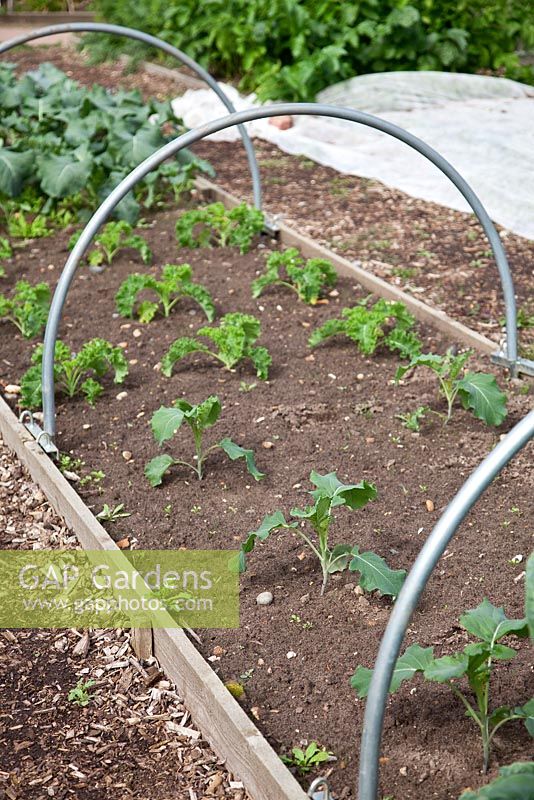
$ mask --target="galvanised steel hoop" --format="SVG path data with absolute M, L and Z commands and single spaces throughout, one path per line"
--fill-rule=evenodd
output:
M 473 472 L 447 507 L 422 548 L 407 577 L 395 603 L 380 645 L 367 698 L 363 727 L 360 755 L 358 800 L 376 800 L 378 789 L 380 745 L 389 687 L 397 658 L 412 615 L 432 572 L 464 518 L 501 469 L 534 437 L 534 409 L 522 419 L 497 445 Z
M 288 103 L 237 112 L 189 131 L 163 146 L 139 165 L 113 189 L 88 222 L 65 264 L 54 294 L 45 332 L 42 371 L 44 430 L 52 442 L 55 435 L 54 360 L 55 345 L 63 308 L 70 285 L 80 261 L 101 225 L 105 222 L 122 198 L 152 170 L 184 148 L 215 132 L 253 120 L 282 115 L 319 115 L 356 122 L 388 134 L 412 147 L 437 166 L 459 190 L 471 207 L 480 222 L 489 241 L 498 267 L 506 305 L 507 342 L 504 356 L 510 363 L 512 372 L 517 362 L 517 341 L 516 308 L 513 283 L 504 248 L 492 221 L 478 197 L 458 172 L 436 151 L 417 137 L 392 123 L 361 111 L 314 103 Z
M 87 32 L 106 33 L 137 40 L 162 51 L 175 58 L 190 69 L 214 91 L 230 113 L 235 112 L 235 107 L 214 78 L 194 60 L 185 53 L 163 40 L 139 30 L 123 26 L 101 23 L 79 22 L 53 25 L 38 29 L 11 39 L 0 45 L 0 54 L 4 53 L 17 46 L 33 40 L 61 33 L 78 32 Z M 244 125 L 237 125 L 244 145 L 252 178 L 254 205 L 261 210 L 262 196 L 260 174 L 253 144 Z

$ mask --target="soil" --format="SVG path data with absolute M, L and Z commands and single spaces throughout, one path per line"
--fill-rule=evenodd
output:
M 262 341 L 274 358 L 268 382 L 259 381 L 248 363 L 229 374 L 206 356 L 190 357 L 168 380 L 159 373 L 158 363 L 175 337 L 193 333 L 205 320 L 189 300 L 180 301 L 169 319 L 158 318 L 147 326 L 117 317 L 113 296 L 128 273 L 145 270 L 135 253 L 126 252 L 99 276 L 82 266 L 70 291 L 60 336 L 74 348 L 102 331 L 113 344 L 123 346 L 131 371 L 123 386 L 109 384 L 94 410 L 79 399 L 58 402 L 58 441 L 61 448 L 86 462 L 80 473 L 101 469 L 106 479 L 79 491 L 95 512 L 121 501 L 132 516 L 108 527 L 112 536 L 138 548 L 234 548 L 268 513 L 306 504 L 310 470 L 335 471 L 345 482 L 374 481 L 380 498 L 363 511 L 339 513 L 332 531 L 333 542 L 346 542 L 379 552 L 394 568 L 408 568 L 441 512 L 476 464 L 531 406 L 527 382 L 499 380 L 509 393 L 509 418 L 497 432 L 459 408 L 446 428 L 438 417 L 430 414 L 418 435 L 405 430 L 395 415 L 424 404 L 443 412 L 432 377 L 421 370 L 398 387 L 391 382 L 398 361 L 386 352 L 365 359 L 349 341 L 339 337 L 311 352 L 306 343 L 312 329 L 365 295 L 362 289 L 344 277 L 326 303 L 309 308 L 281 287 L 268 290 L 256 301 L 250 297 L 250 283 L 262 268 L 272 241 L 265 239 L 245 257 L 230 249 L 183 250 L 174 243 L 175 211 L 158 214 L 152 227 L 142 231 L 154 253 L 154 275 L 164 262 L 191 263 L 195 279 L 207 286 L 215 299 L 218 315 L 237 310 L 257 315 L 262 321 Z M 201 650 L 207 658 L 223 651 L 211 664 L 225 681 L 249 673 L 243 704 L 280 753 L 304 741 L 317 740 L 336 755 L 330 781 L 340 797 L 354 797 L 357 763 L 357 744 L 364 706 L 347 683 L 357 664 L 372 665 L 391 605 L 388 599 L 357 595 L 355 575 L 334 576 L 321 598 L 318 565 L 293 534 L 285 531 L 255 550 L 242 581 L 240 630 L 201 632 Z M 486 595 L 511 616 L 522 614 L 521 564 L 512 565 L 511 558 L 532 548 L 532 470 L 528 451 L 521 454 L 488 491 L 462 527 L 430 583 L 410 629 L 407 643 L 434 644 L 440 654 L 463 646 L 465 638 L 456 620 Z M 456 798 L 462 788 L 479 783 L 479 745 L 474 729 L 445 688 L 418 684 L 414 697 L 407 686 L 390 701 L 383 748 L 383 794 L 407 798 Z M 238 462 L 228 463 L 221 451 L 210 458 L 203 482 L 178 466 L 158 489 L 150 489 L 141 473 L 146 462 L 158 453 L 148 425 L 153 411 L 181 396 L 197 403 L 213 392 L 221 397 L 224 411 L 207 444 L 226 436 L 255 451 L 257 463 L 267 476 L 257 484 Z M 30 260 L 19 252 L 4 281 L 10 287 L 16 278 L 56 280 L 66 256 L 69 231 L 32 243 Z M 524 646 L 513 665 L 500 665 L 494 684 L 496 704 L 528 698 L 532 677 L 528 647 Z M 0 381 L 15 384 L 28 363 L 32 344 L 6 328 L 0 342 Z M 529 739 L 519 725 L 511 725 L 500 741 L 491 768 L 528 755 Z M 419 328 L 427 349 L 443 352 L 451 343 L 430 328 Z M 165 450 L 187 460 L 192 444 L 184 429 Z M 257 607 L 256 596 L 265 589 L 274 592 L 274 606 Z M 486 362 L 473 359 L 473 368 L 489 369 Z M 245 393 L 242 382 L 256 385 Z
M 339 512 L 331 539 L 378 551 L 394 568 L 408 568 L 448 502 L 474 468 L 499 439 L 532 405 L 528 381 L 506 381 L 502 372 L 494 372 L 509 395 L 509 417 L 496 432 L 459 408 L 446 428 L 436 415 L 428 415 L 419 434 L 405 430 L 395 415 L 425 404 L 443 412 L 432 377 L 421 370 L 397 387 L 392 380 L 398 361 L 383 351 L 372 359 L 361 356 L 351 343 L 339 337 L 311 352 L 306 343 L 311 330 L 365 294 L 351 279 L 342 278 L 328 302 L 309 309 L 284 289 L 269 289 L 257 302 L 251 299 L 250 282 L 263 267 L 269 239 L 245 257 L 230 249 L 188 251 L 176 247 L 174 233 L 175 211 L 158 214 L 154 227 L 143 231 L 155 255 L 153 272 L 166 262 L 190 262 L 196 278 L 212 291 L 219 315 L 236 310 L 255 314 L 262 320 L 262 342 L 274 356 L 268 382 L 259 381 L 248 363 L 229 374 L 205 357 L 191 357 L 167 380 L 156 367 L 168 346 L 176 337 L 193 333 L 205 321 L 193 304 L 181 300 L 168 320 L 158 318 L 146 326 L 116 317 L 113 295 L 128 273 L 145 270 L 135 255 L 123 254 L 100 276 L 80 268 L 69 295 L 60 336 L 74 348 L 102 332 L 112 343 L 123 346 L 132 370 L 122 387 L 109 384 L 94 410 L 78 399 L 58 403 L 58 444 L 84 461 L 83 473 L 100 468 L 107 477 L 79 491 L 93 509 L 122 502 L 132 516 L 108 527 L 112 536 L 138 548 L 236 548 L 248 531 L 256 528 L 264 514 L 306 504 L 310 470 L 336 471 L 343 481 L 371 480 L 377 484 L 379 500 L 359 512 Z M 355 798 L 358 744 L 364 707 L 348 684 L 357 664 L 371 666 L 392 605 L 388 599 L 357 594 L 355 575 L 334 576 L 321 598 L 318 565 L 293 534 L 284 531 L 257 548 L 242 579 L 240 630 L 201 632 L 201 650 L 224 681 L 248 674 L 243 705 L 278 751 L 286 754 L 292 746 L 315 739 L 335 754 L 330 780 L 338 798 Z M 437 654 L 453 652 L 467 641 L 457 618 L 487 596 L 511 616 L 523 615 L 522 565 L 511 560 L 532 550 L 532 464 L 528 447 L 502 472 L 461 527 L 427 588 L 405 641 L 435 646 Z M 404 687 L 390 700 L 383 742 L 381 785 L 383 794 L 400 800 L 455 799 L 464 787 L 480 785 L 480 748 L 474 727 L 445 687 L 418 682 Z M 159 452 L 148 428 L 153 411 L 181 396 L 197 403 L 213 392 L 219 394 L 225 409 L 208 442 L 227 436 L 255 451 L 257 463 L 267 476 L 256 484 L 238 462 L 229 464 L 221 452 L 211 456 L 204 481 L 176 467 L 160 489 L 150 489 L 141 473 L 146 462 Z M 293 161 L 286 163 L 268 201 L 281 210 L 301 193 L 308 217 L 292 217 L 306 231 L 321 207 L 320 228 L 339 213 L 338 195 L 324 208 L 327 169 Z M 19 278 L 55 282 L 65 261 L 69 230 L 18 251 L 3 282 L 7 289 Z M 450 269 L 468 245 L 469 217 L 413 199 L 398 220 L 406 232 L 428 207 L 424 223 L 436 250 L 439 238 L 435 222 L 447 221 L 447 248 L 439 258 Z M 524 644 L 513 664 L 499 664 L 493 684 L 495 704 L 524 702 L 533 692 L 530 648 Z M 31 345 L 6 327 L 0 342 L 0 381 L 16 384 L 29 362 Z M 490 773 L 494 777 L 498 765 L 532 756 L 531 743 L 523 727 L 512 723 L 496 742 Z M 390 222 L 392 205 L 405 196 L 374 183 L 359 208 Z M 484 266 L 474 268 L 477 276 L 488 275 L 475 302 L 487 302 L 487 319 L 497 312 L 494 274 Z M 219 151 L 232 159 L 233 192 L 247 179 L 236 147 L 209 144 L 210 159 Z M 432 329 L 419 328 L 427 349 L 442 351 L 454 344 Z M 167 451 L 186 459 L 192 444 L 185 431 L 179 431 Z M 526 293 L 533 262 L 525 256 L 517 291 Z M 255 605 L 258 592 L 272 590 L 275 604 L 265 607 Z M 466 232 L 462 246 L 450 236 L 456 219 Z M 532 256 L 532 244 L 510 236 L 521 252 Z M 491 371 L 486 360 L 473 358 L 471 367 Z M 448 303 L 452 294 L 451 275 L 443 291 Z M 229 180 L 222 164 L 217 163 L 222 184 Z M 353 207 L 346 205 L 343 218 L 350 222 Z M 467 281 L 474 296 L 473 272 Z M 260 154 L 273 153 L 261 144 Z

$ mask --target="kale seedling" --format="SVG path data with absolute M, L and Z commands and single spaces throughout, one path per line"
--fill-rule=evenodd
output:
M 264 214 L 259 210 L 249 206 L 243 202 L 228 211 L 220 201 L 198 209 L 193 209 L 182 214 L 176 224 L 176 235 L 178 242 L 181 246 L 194 248 L 207 247 L 214 241 L 216 245 L 223 247 L 228 246 L 234 246 L 239 248 L 242 255 L 249 251 L 254 236 L 262 231 L 264 224 Z
M 208 337 L 217 346 L 217 352 L 210 350 L 208 346 L 196 338 L 182 337 L 173 342 L 161 362 L 163 374 L 170 378 L 175 363 L 189 354 L 198 352 L 208 354 L 222 362 L 226 369 L 231 370 L 242 360 L 249 358 L 255 367 L 258 378 L 266 380 L 268 376 L 268 369 L 273 360 L 265 347 L 254 345 L 261 332 L 260 321 L 253 316 L 236 312 L 227 314 L 221 318 L 218 328 L 206 326 L 199 329 L 196 335 Z
M 305 775 L 321 764 L 328 761 L 333 756 L 332 752 L 327 751 L 324 747 L 322 748 L 313 740 L 307 747 L 305 751 L 298 747 L 292 748 L 290 756 L 281 756 L 281 760 L 287 765 L 296 769 L 299 774 Z
M 420 352 L 421 342 L 412 329 L 416 321 L 403 303 L 380 299 L 371 307 L 367 307 L 368 297 L 356 306 L 342 309 L 342 319 L 331 319 L 315 330 L 309 339 L 309 346 L 315 347 L 333 335 L 344 334 L 354 342 L 363 354 L 372 355 L 382 341 L 392 351 L 397 351 L 404 357 L 411 358 Z
M 156 456 L 145 466 L 145 475 L 152 486 L 161 485 L 164 474 L 174 465 L 184 465 L 195 472 L 199 480 L 203 478 L 204 463 L 211 452 L 220 447 L 232 460 L 244 458 L 248 471 L 257 481 L 264 477 L 255 464 L 253 451 L 241 447 L 228 438 L 223 439 L 205 450 L 203 448 L 203 437 L 206 430 L 218 421 L 221 411 L 221 404 L 217 396 L 210 396 L 200 404 L 194 405 L 183 399 L 176 400 L 172 407 L 161 407 L 152 415 L 151 426 L 155 440 L 160 445 L 172 438 L 184 422 L 188 424 L 193 434 L 195 450 L 194 463 L 177 459 L 167 454 Z
M 498 777 L 485 786 L 476 791 L 465 790 L 458 800 L 534 800 L 534 762 L 530 762 L 517 762 L 500 768 Z
M 168 317 L 172 309 L 181 297 L 189 297 L 195 300 L 201 308 L 210 322 L 215 318 L 215 307 L 210 294 L 202 285 L 192 282 L 192 268 L 187 264 L 168 264 L 163 266 L 161 280 L 157 280 L 153 275 L 135 273 L 129 276 L 121 285 L 116 295 L 116 306 L 119 313 L 124 317 L 133 317 L 135 304 L 139 293 L 145 290 L 150 290 L 158 296 L 160 302 L 142 301 L 137 308 L 137 313 L 141 322 L 148 323 L 153 319 L 161 305 L 164 317 Z
M 445 420 L 445 424 L 451 419 L 454 401 L 459 397 L 464 408 L 471 410 L 475 417 L 484 421 L 487 425 L 494 426 L 500 425 L 507 415 L 506 404 L 506 395 L 501 392 L 493 375 L 484 373 L 464 372 L 464 367 L 472 351 L 467 351 L 455 356 L 450 348 L 444 356 L 433 354 L 416 354 L 409 363 L 398 368 L 394 380 L 399 381 L 407 372 L 420 366 L 428 367 L 438 378 L 440 391 L 447 403 L 447 414 Z
M 430 409 L 426 406 L 420 406 L 412 412 L 408 412 L 405 414 L 398 414 L 394 416 L 401 421 L 404 428 L 417 433 L 420 429 L 420 422 L 426 418 L 426 414 Z
M 90 251 L 87 258 L 90 265 L 94 267 L 98 267 L 105 263 L 110 266 L 119 250 L 130 248 L 137 250 L 146 265 L 152 261 L 152 253 L 148 245 L 142 236 L 134 234 L 132 225 L 124 220 L 108 222 L 94 239 L 94 246 Z M 81 230 L 71 236 L 68 248 L 72 249 L 81 235 Z
M 124 511 L 124 504 L 121 503 L 114 507 L 112 507 L 105 503 L 101 512 L 96 515 L 96 519 L 103 521 L 115 523 L 120 519 L 129 517 L 132 514 Z
M 390 693 L 395 692 L 403 681 L 410 679 L 417 673 L 421 672 L 426 680 L 447 684 L 465 707 L 467 716 L 471 718 L 479 728 L 482 740 L 483 760 L 483 772 L 487 771 L 492 740 L 501 726 L 510 721 L 519 719 L 524 721 L 529 733 L 534 737 L 534 697 L 521 707 L 502 706 L 491 710 L 489 701 L 491 677 L 495 660 L 509 660 L 515 657 L 516 650 L 499 642 L 506 636 L 527 637 L 528 631 L 526 619 L 510 620 L 505 616 L 503 608 L 494 607 L 486 598 L 478 607 L 465 613 L 460 619 L 461 626 L 479 641 L 469 644 L 460 652 L 453 655 L 434 658 L 432 647 L 424 648 L 417 644 L 411 645 L 397 661 L 390 686 Z M 351 684 L 360 697 L 366 697 L 373 671 L 359 666 L 351 679 Z M 475 699 L 474 704 L 467 694 L 459 688 L 458 681 L 465 677 Z
M 325 288 L 335 286 L 338 276 L 329 260 L 317 258 L 309 259 L 305 262 L 296 248 L 290 248 L 282 252 L 273 252 L 267 257 L 266 272 L 255 280 L 252 284 L 252 297 L 256 298 L 260 296 L 266 287 L 273 285 L 281 285 L 289 288 L 296 292 L 300 300 L 311 305 L 315 305 L 319 299 L 321 293 Z M 286 278 L 280 278 L 281 267 L 285 270 Z
M 0 319 L 12 322 L 25 338 L 31 338 L 40 334 L 45 327 L 50 306 L 50 287 L 44 282 L 32 285 L 25 281 L 18 281 L 12 299 L 0 294 Z
M 363 481 L 356 485 L 346 485 L 340 482 L 334 472 L 322 475 L 312 470 L 309 481 L 317 488 L 310 492 L 315 504 L 304 509 L 294 508 L 289 513 L 297 521 L 287 522 L 281 510 L 265 516 L 257 530 L 248 533 L 246 540 L 242 543 L 238 559 L 239 571 L 243 572 L 246 568 L 246 555 L 252 551 L 257 541 L 264 542 L 273 531 L 284 529 L 294 529 L 296 533 L 319 559 L 323 577 L 321 591 L 323 595 L 330 575 L 347 568 L 360 573 L 360 586 L 367 591 L 377 590 L 382 594 L 394 596 L 398 595 L 406 574 L 404 570 L 391 570 L 382 558 L 371 552 L 360 553 L 358 547 L 340 544 L 330 547 L 329 542 L 329 531 L 333 516 L 333 509 L 344 505 L 352 510 L 361 508 L 377 497 L 377 490 L 373 484 Z M 305 521 L 309 524 L 315 535 L 315 541 L 307 535 L 301 527 Z
M 91 679 L 85 681 L 81 677 L 76 686 L 69 691 L 68 696 L 68 700 L 82 707 L 86 706 L 90 703 L 92 696 L 89 691 L 95 684 L 95 680 Z
M 54 376 L 57 389 L 71 398 L 79 392 L 84 394 L 90 405 L 94 405 L 96 400 L 103 390 L 102 386 L 92 375 L 99 379 L 111 368 L 114 372 L 114 383 L 122 383 L 128 372 L 128 365 L 122 350 L 99 337 L 85 343 L 77 354 L 72 353 L 66 344 L 60 341 L 56 341 L 54 368 Z M 43 345 L 39 344 L 34 350 L 31 359 L 32 365 L 21 378 L 21 404 L 28 409 L 41 407 L 42 401 L 42 372 Z M 90 377 L 84 377 L 90 372 Z

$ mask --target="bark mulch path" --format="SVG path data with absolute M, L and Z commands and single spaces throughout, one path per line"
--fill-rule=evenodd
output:
M 210 797 L 245 800 L 242 784 L 231 776 L 197 730 L 173 685 L 160 673 L 155 661 L 139 663 L 132 652 L 127 631 L 99 630 L 88 632 L 69 630 L 5 630 L 0 632 L 0 797 L 10 800 L 41 800 L 45 798 L 88 800 L 169 800 L 199 800 Z M 44 549 L 76 547 L 76 540 L 49 506 L 43 494 L 0 440 L 0 546 L 4 549 Z M 83 708 L 67 700 L 68 692 L 80 681 L 94 680 L 90 703 Z

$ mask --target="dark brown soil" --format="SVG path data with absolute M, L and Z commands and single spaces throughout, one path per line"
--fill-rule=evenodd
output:
M 116 317 L 113 296 L 127 274 L 145 269 L 136 258 L 121 257 L 100 276 L 81 268 L 69 294 L 61 335 L 73 347 L 98 334 L 124 347 L 132 370 L 123 387 L 109 385 L 94 410 L 78 399 L 58 404 L 58 444 L 85 461 L 84 473 L 101 468 L 106 479 L 80 492 L 95 510 L 122 502 L 132 516 L 108 528 L 116 540 L 127 536 L 136 548 L 232 548 L 257 526 L 264 514 L 306 504 L 310 470 L 337 471 L 342 481 L 372 480 L 378 485 L 379 499 L 361 512 L 340 512 L 331 533 L 334 541 L 354 543 L 385 556 L 391 566 L 408 568 L 443 509 L 478 462 L 531 405 L 526 381 L 507 384 L 502 373 L 496 373 L 509 394 L 510 415 L 500 431 L 489 429 L 460 408 L 446 427 L 432 414 L 418 435 L 405 430 L 395 415 L 425 403 L 442 412 L 433 379 L 422 371 L 398 387 L 391 382 L 398 361 L 386 352 L 366 360 L 342 337 L 311 352 L 306 342 L 312 328 L 364 295 L 361 289 L 343 278 L 327 303 L 310 309 L 283 289 L 269 289 L 257 302 L 251 299 L 250 282 L 263 266 L 267 240 L 245 257 L 230 249 L 193 251 L 178 250 L 174 237 L 175 212 L 160 213 L 153 228 L 142 231 L 155 253 L 153 272 L 166 262 L 191 262 L 195 278 L 211 289 L 219 314 L 237 310 L 256 314 L 262 321 L 262 339 L 274 357 L 268 383 L 261 383 L 247 363 L 230 374 L 205 357 L 192 357 L 167 380 L 156 366 L 173 339 L 194 332 L 205 320 L 192 304 L 181 300 L 168 320 L 158 319 L 146 326 Z M 318 565 L 292 533 L 277 534 L 254 553 L 242 582 L 240 630 L 201 632 L 203 655 L 212 656 L 216 646 L 225 652 L 211 663 L 225 681 L 249 673 L 243 704 L 280 753 L 304 741 L 316 740 L 336 754 L 330 781 L 340 797 L 354 797 L 358 746 L 364 703 L 356 698 L 347 681 L 358 664 L 372 665 L 391 605 L 387 599 L 357 596 L 355 575 L 335 576 L 321 598 Z M 438 653 L 453 652 L 466 642 L 457 617 L 487 596 L 511 616 L 523 614 L 522 566 L 509 563 L 514 556 L 532 549 L 532 467 L 528 448 L 501 474 L 462 527 L 430 583 L 409 631 L 407 643 L 435 644 Z M 390 702 L 383 747 L 382 784 L 383 795 L 412 800 L 456 798 L 463 787 L 480 784 L 480 752 L 476 731 L 446 688 L 418 683 L 401 690 Z M 213 392 L 220 396 L 225 410 L 208 443 L 227 435 L 253 450 L 266 479 L 256 484 L 238 461 L 229 465 L 221 453 L 212 455 L 203 482 L 177 467 L 159 489 L 150 489 L 141 470 L 158 451 L 148 427 L 153 410 L 181 396 L 197 403 Z M 67 232 L 32 243 L 30 254 L 18 253 L 4 283 L 11 287 L 17 278 L 56 280 L 66 255 Z M 523 702 L 533 694 L 530 654 L 526 644 L 513 664 L 499 665 L 494 683 L 495 704 Z M 17 382 L 28 363 L 31 346 L 5 325 L 0 342 L 0 379 L 3 384 Z M 531 744 L 523 727 L 514 724 L 505 729 L 495 748 L 491 776 L 498 765 L 531 755 Z M 182 430 L 168 449 L 178 457 L 191 456 L 191 441 Z M 431 329 L 420 329 L 427 348 L 442 351 L 451 344 Z M 255 597 L 267 588 L 276 596 L 271 607 L 257 607 Z M 249 392 L 241 391 L 241 381 L 257 385 Z M 473 366 L 488 369 L 487 362 L 473 360 Z

